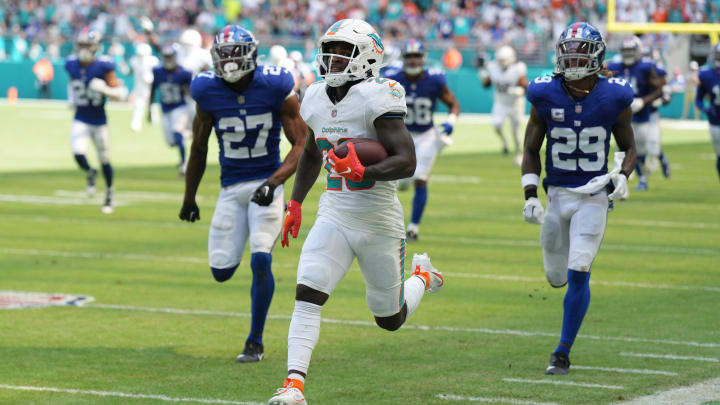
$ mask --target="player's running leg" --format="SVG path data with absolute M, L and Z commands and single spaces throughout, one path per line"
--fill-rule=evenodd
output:
M 312 353 L 319 338 L 322 307 L 335 287 L 348 271 L 355 256 L 346 237 L 346 233 L 341 226 L 321 217 L 317 218 L 303 246 L 298 269 L 295 307 L 291 319 L 288 336 L 288 375 L 283 385 L 268 402 L 269 405 L 305 405 L 304 386 Z
M 590 290 L 589 285 L 591 265 L 599 249 L 606 225 L 608 202 L 606 193 L 602 192 L 596 195 L 581 195 L 572 197 L 578 200 L 579 207 L 571 217 L 570 226 L 570 243 L 568 265 L 568 288 L 563 305 L 563 321 L 560 342 L 551 356 L 550 362 L 545 374 L 568 374 L 570 365 L 569 356 L 571 348 L 577 335 L 590 303 Z
M 715 152 L 717 156 L 716 161 L 716 169 L 719 177 L 720 175 L 720 126 L 710 125 L 710 131 L 711 137 Z
M 86 124 L 80 121 L 74 120 L 71 127 L 71 147 L 75 161 L 78 165 L 86 174 L 86 182 L 87 180 L 86 190 L 89 196 L 95 195 L 96 190 L 96 185 L 97 170 L 91 167 L 89 164 L 86 156 L 89 140 L 91 136 L 90 131 L 90 127 Z
M 431 128 L 423 133 L 414 135 L 413 137 L 415 144 L 417 165 L 413 176 L 415 192 L 412 204 L 411 220 L 407 228 L 406 238 L 408 242 L 415 242 L 418 240 L 420 224 L 428 198 L 428 187 L 427 183 L 438 152 L 437 141 L 439 135 L 435 129 Z
M 504 122 L 506 114 L 506 108 L 502 103 L 494 101 L 493 104 L 491 113 L 492 117 L 492 124 L 495 131 L 497 135 L 500 139 L 502 146 L 502 151 L 503 155 L 509 154 L 509 151 L 507 141 L 503 134 L 502 130 L 502 126 Z
M 272 271 L 272 251 L 281 229 L 284 204 L 284 196 L 282 184 L 275 189 L 273 202 L 268 206 L 261 206 L 251 201 L 248 206 L 248 224 L 250 233 L 249 240 L 251 255 L 250 265 L 253 277 L 250 294 L 251 298 L 251 328 L 243 351 L 237 358 L 237 362 L 256 362 L 262 360 L 264 353 L 264 349 L 262 337 L 267 316 L 274 292 L 275 283 Z M 254 191 L 265 180 L 249 183 Z
M 632 125 L 635 136 L 637 153 L 636 170 L 638 176 L 639 182 L 636 188 L 637 191 L 643 191 L 648 189 L 648 178 L 649 174 L 646 165 L 648 134 L 648 122 L 643 123 L 633 123 Z
M 240 202 L 243 183 L 239 183 L 221 189 L 211 223 L 209 231 L 208 244 L 209 265 L 214 279 L 219 282 L 223 282 L 231 278 L 240 263 L 249 232 L 247 218 L 247 206 Z
M 107 124 L 95 127 L 91 127 L 91 133 L 97 152 L 99 160 L 102 166 L 102 171 L 106 185 L 106 193 L 104 202 L 102 208 L 102 213 L 109 214 L 114 211 L 114 194 L 113 183 L 114 171 L 110 161 L 110 147 L 108 127 Z
M 520 138 L 519 127 L 520 118 L 518 113 L 517 108 L 511 108 L 508 114 L 509 116 L 511 131 L 512 139 L 514 143 L 515 151 L 514 165 L 520 166 L 522 162 L 522 155 L 523 153 L 522 142 Z

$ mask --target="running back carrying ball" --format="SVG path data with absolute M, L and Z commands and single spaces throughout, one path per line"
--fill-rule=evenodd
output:
M 387 158 L 387 152 L 381 143 L 375 140 L 367 138 L 355 138 L 343 142 L 334 148 L 334 152 L 337 157 L 342 158 L 346 157 L 348 149 L 347 144 L 348 141 L 353 143 L 355 147 L 356 153 L 359 159 L 364 166 L 374 165 Z

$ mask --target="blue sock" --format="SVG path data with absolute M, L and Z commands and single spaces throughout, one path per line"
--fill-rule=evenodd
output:
M 222 269 L 211 267 L 211 271 L 214 277 L 217 282 L 223 282 L 231 278 L 238 266 L 238 264 L 227 268 Z
M 569 268 L 568 273 L 568 287 L 564 301 L 564 305 L 563 322 L 560 343 L 554 352 L 563 352 L 568 355 L 577 335 L 590 303 L 590 290 L 589 285 L 590 273 L 575 271 Z
M 413 206 L 412 211 L 411 222 L 415 224 L 419 224 L 427 201 L 427 186 L 420 187 L 416 186 L 413 201 Z
M 251 254 L 251 261 L 250 265 L 253 274 L 253 278 L 251 290 L 251 312 L 252 316 L 250 333 L 247 339 L 257 343 L 262 344 L 262 337 L 264 326 L 274 291 L 274 278 L 271 270 L 272 256 L 270 253 L 264 253 L 259 252 Z
M 113 169 L 110 163 L 103 163 L 102 165 L 102 169 L 106 184 L 108 189 L 112 188 L 113 182 Z
M 81 169 L 85 171 L 89 171 L 91 169 L 88 163 L 86 156 L 82 154 L 74 154 L 74 157 L 78 165 Z
M 716 164 L 716 168 L 719 176 L 720 176 L 720 155 L 717 156 Z
M 175 146 L 177 146 L 179 150 L 181 160 L 181 164 L 185 162 L 185 148 L 183 138 L 181 134 L 177 132 L 173 133 L 174 142 Z
M 663 150 L 661 150 L 659 155 L 658 157 L 662 166 L 665 167 L 669 164 L 669 163 L 666 156 L 665 155 Z
M 644 177 L 642 168 L 643 168 L 646 159 L 646 155 L 639 155 L 637 156 L 636 167 L 636 171 L 638 175 L 641 179 Z

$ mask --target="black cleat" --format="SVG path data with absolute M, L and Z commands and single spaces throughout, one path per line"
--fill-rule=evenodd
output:
M 96 190 L 96 185 L 95 187 L 98 171 L 95 169 L 90 168 L 86 173 L 87 173 L 87 185 L 86 189 L 88 196 L 92 196 L 91 197 L 95 194 Z
M 551 353 L 550 361 L 545 373 L 549 375 L 564 375 L 569 373 L 570 363 L 571 365 L 568 355 L 562 352 Z
M 242 363 L 246 363 L 259 362 L 264 357 L 264 352 L 263 345 L 252 341 L 247 341 L 245 344 L 245 348 L 241 354 L 237 356 L 236 361 Z
M 406 242 L 409 243 L 414 243 L 418 241 L 419 236 L 417 232 L 413 231 L 408 231 L 406 234 Z

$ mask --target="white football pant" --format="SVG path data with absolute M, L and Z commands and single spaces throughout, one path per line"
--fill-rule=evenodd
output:
M 379 317 L 386 317 L 397 314 L 404 304 L 404 269 L 405 243 L 403 239 L 380 235 L 370 231 L 362 231 L 348 228 L 326 217 L 318 217 L 303 246 L 298 267 L 297 282 L 330 295 L 340 281 L 347 273 L 356 256 L 366 284 L 366 300 L 369 308 L 373 315 Z
M 439 135 L 434 127 L 420 133 L 412 133 L 416 155 L 416 168 L 412 179 L 427 181 L 430 175 L 436 159 L 437 155 L 441 149 L 438 147 L 439 139 Z
M 166 142 L 169 146 L 173 146 L 175 143 L 174 133 L 176 132 L 181 134 L 184 140 L 185 139 L 189 138 L 189 116 L 187 108 L 184 104 L 168 112 L 163 112 L 162 120 L 162 124 Z
M 522 116 L 522 112 L 519 107 L 519 103 L 506 104 L 498 101 L 494 101 L 492 106 L 491 117 L 493 127 L 499 132 L 501 130 L 505 120 L 509 118 L 511 127 L 511 135 L 515 148 L 516 152 L 521 153 L 522 150 L 519 135 L 518 127 Z
M 715 151 L 716 155 L 720 156 L 720 126 L 710 125 L 710 128 L 711 140 L 713 144 Z
M 109 134 L 107 125 L 91 125 L 74 119 L 71 126 L 71 147 L 73 154 L 82 155 L 86 155 L 89 142 L 91 138 L 96 148 L 99 161 L 104 164 L 109 163 L 110 159 L 110 151 Z
M 257 188 L 262 185 L 265 179 L 258 179 L 225 187 L 220 191 L 215 211 L 211 223 L 208 241 L 209 265 L 214 268 L 225 269 L 236 266 L 240 263 L 248 236 L 251 253 L 259 252 L 266 253 L 271 253 L 281 229 L 284 209 L 284 194 L 282 184 L 275 189 L 273 202 L 265 208 L 249 201 Z
M 568 269 L 584 272 L 589 272 L 592 264 L 601 244 L 607 221 L 608 207 L 607 193 L 603 191 L 593 194 L 582 194 L 573 192 L 561 187 L 550 186 L 548 192 L 547 205 L 540 236 L 543 253 L 543 259 L 546 276 L 550 284 L 555 287 L 562 287 L 567 281 L 567 275 Z

